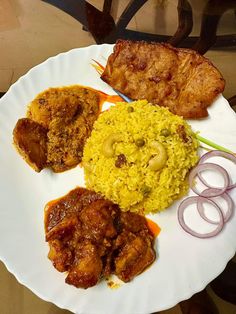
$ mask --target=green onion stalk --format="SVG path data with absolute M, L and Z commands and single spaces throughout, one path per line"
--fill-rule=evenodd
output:
M 209 140 L 201 136 L 197 133 L 195 133 L 196 138 L 201 142 L 217 150 L 218 150 L 230 153 L 235 155 L 236 154 L 232 151 L 224 147 Z

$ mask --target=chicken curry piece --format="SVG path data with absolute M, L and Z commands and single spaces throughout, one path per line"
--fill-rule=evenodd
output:
M 93 124 L 98 117 L 103 99 L 102 94 L 95 90 L 77 85 L 58 88 L 50 88 L 39 94 L 30 104 L 28 108 L 27 118 L 19 119 L 13 131 L 13 138 L 15 146 L 26 162 L 38 172 L 47 167 L 51 168 L 55 172 L 61 172 L 72 168 L 81 162 L 85 142 L 90 135 L 92 130 Z M 38 155 L 33 153 L 39 151 Z
M 60 199 L 48 203 L 45 208 L 45 226 L 46 240 L 49 244 L 50 249 L 48 256 L 57 270 L 61 272 L 67 272 L 65 282 L 78 288 L 82 288 L 86 289 L 95 285 L 103 278 L 107 278 L 111 274 L 117 275 L 122 281 L 127 282 L 131 281 L 134 277 L 143 272 L 155 259 L 155 252 L 153 248 L 154 240 L 154 236 L 149 230 L 146 219 L 142 216 L 131 212 L 122 212 L 117 205 L 105 199 L 100 195 L 94 192 L 84 188 L 78 187 Z

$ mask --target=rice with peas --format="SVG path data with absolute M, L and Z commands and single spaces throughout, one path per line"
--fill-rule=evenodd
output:
M 100 193 L 120 206 L 122 210 L 129 210 L 141 213 L 148 213 L 162 211 L 187 192 L 189 187 L 186 178 L 189 171 L 197 162 L 199 158 L 197 153 L 198 143 L 190 126 L 182 118 L 171 113 L 165 108 L 151 105 L 146 100 L 129 103 L 119 103 L 102 113 L 94 124 L 94 128 L 84 148 L 83 158 L 86 186 Z M 152 161 L 160 153 L 159 146 L 164 153 L 164 162 L 156 168 L 151 165 Z

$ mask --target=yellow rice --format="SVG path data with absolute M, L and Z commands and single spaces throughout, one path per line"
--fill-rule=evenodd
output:
M 143 100 L 130 103 L 119 103 L 102 113 L 94 124 L 94 128 L 84 148 L 83 158 L 86 186 L 102 194 L 107 198 L 118 204 L 124 211 L 129 210 L 137 212 L 146 213 L 161 211 L 171 205 L 173 201 L 182 196 L 188 191 L 188 183 L 186 179 L 188 172 L 198 162 L 198 155 L 197 153 L 198 143 L 190 126 L 182 118 L 171 113 L 165 108 L 151 105 L 147 101 Z M 152 141 L 157 141 L 163 145 L 167 154 L 167 161 L 164 167 L 158 171 L 151 170 L 148 164 L 154 153 L 151 147 Z M 103 144 L 109 135 L 115 133 L 121 134 L 122 140 L 119 142 L 115 142 L 113 146 L 114 156 L 110 157 L 106 157 L 103 152 Z M 115 165 L 117 158 L 121 153 L 125 156 L 126 162 L 119 169 Z M 183 125 L 187 137 L 187 141 L 182 138 L 177 130 Z M 135 140 L 142 138 L 146 143 L 141 147 L 137 147 Z M 169 137 L 160 134 L 163 129 L 168 129 L 170 133 Z M 149 189 L 148 193 L 144 193 L 144 187 Z M 131 113 L 129 108 L 134 109 Z

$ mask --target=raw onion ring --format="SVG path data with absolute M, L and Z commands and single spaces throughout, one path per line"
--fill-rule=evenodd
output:
M 224 223 L 225 223 L 231 218 L 233 211 L 234 203 L 232 199 L 227 192 L 225 192 L 218 197 L 223 197 L 226 202 L 228 207 L 226 213 L 224 213 L 221 209 L 222 215 L 223 213 Z M 199 201 L 197 204 L 197 208 L 200 215 L 204 220 L 212 224 L 218 224 L 218 222 L 216 222 L 208 218 L 205 214 L 202 201 Z M 201 196 L 206 197 L 206 195 L 208 195 L 207 197 L 212 197 L 211 194 L 212 191 L 214 195 L 214 189 L 212 188 L 211 188 L 204 190 L 201 194 Z
M 207 198 L 206 198 L 199 196 L 194 196 L 187 198 L 182 201 L 178 209 L 178 220 L 182 228 L 187 232 L 193 236 L 200 238 L 207 238 L 215 236 L 220 233 L 224 226 L 224 217 L 222 212 L 219 206 L 213 201 Z M 184 216 L 184 210 L 190 205 L 199 202 L 205 202 L 210 204 L 214 206 L 216 209 L 219 215 L 220 219 L 218 223 L 218 226 L 213 231 L 206 233 L 203 234 L 193 230 L 185 223 Z
M 203 164 L 206 160 L 212 157 L 223 157 L 230 160 L 231 161 L 236 164 L 236 156 L 230 153 L 218 150 L 214 150 L 209 152 L 208 152 L 201 157 L 199 161 L 199 164 Z M 213 186 L 211 186 L 207 185 L 205 180 L 202 176 L 200 172 L 198 175 L 199 178 L 206 186 L 211 187 Z M 227 189 L 231 189 L 236 187 L 236 183 L 232 184 L 230 184 Z
M 211 191 L 215 190 L 213 191 L 215 192 L 211 192 L 211 197 L 214 197 L 222 195 L 228 188 L 230 183 L 230 181 L 228 173 L 224 168 L 217 164 L 211 163 L 201 163 L 196 166 L 196 167 L 192 169 L 189 175 L 189 183 L 191 188 L 197 195 L 202 196 L 203 196 L 201 191 L 200 193 L 196 187 L 195 187 L 194 183 L 194 179 L 197 175 L 200 178 L 199 176 L 202 171 L 207 170 L 216 170 L 223 176 L 224 180 L 224 187 L 220 188 L 209 186 L 203 177 L 201 180 L 208 188 L 211 188 Z M 209 196 L 208 195 L 204 195 L 205 197 L 209 197 Z
M 236 164 L 236 156 L 230 153 L 217 150 L 215 151 L 211 151 L 205 154 L 201 157 L 197 166 L 190 171 L 189 177 L 189 181 L 190 187 L 198 196 L 189 197 L 182 201 L 179 207 L 178 212 L 178 219 L 180 224 L 185 231 L 196 237 L 201 238 L 207 238 L 212 237 L 216 235 L 223 229 L 224 225 L 231 217 L 233 213 L 234 205 L 233 199 L 230 196 L 226 191 L 230 190 L 236 187 L 236 183 L 230 184 L 230 177 L 226 169 L 219 165 L 214 163 L 205 163 L 205 161 L 211 157 L 222 157 L 226 158 L 230 160 Z M 217 226 L 213 231 L 203 234 L 197 232 L 193 230 L 185 223 L 184 216 L 184 211 L 186 207 L 196 202 L 198 212 L 201 217 L 207 222 Z M 224 185 L 222 188 L 211 186 L 204 178 L 201 173 L 203 170 L 217 170 L 223 177 L 224 181 Z M 220 218 L 218 222 L 211 219 L 206 216 L 203 205 L 204 203 L 208 203 L 214 206 L 218 213 Z M 226 202 L 228 207 L 226 213 L 222 210 L 218 204 L 211 199 L 215 197 L 222 197 Z M 207 188 L 200 193 L 196 187 L 195 188 L 194 179 L 197 176 L 200 180 Z

